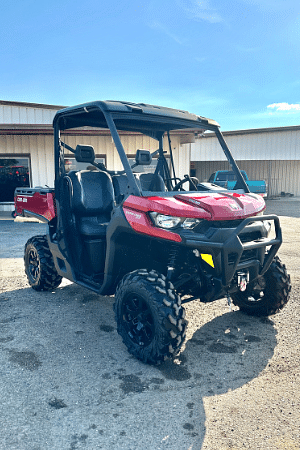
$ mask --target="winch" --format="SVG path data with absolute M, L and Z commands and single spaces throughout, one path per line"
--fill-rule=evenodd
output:
M 238 286 L 240 291 L 243 292 L 246 290 L 248 282 L 249 282 L 249 272 L 247 271 L 243 271 L 245 272 L 238 272 L 237 274 Z

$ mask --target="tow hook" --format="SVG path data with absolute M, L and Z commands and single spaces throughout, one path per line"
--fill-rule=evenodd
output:
M 239 272 L 237 273 L 238 279 L 238 286 L 240 291 L 243 292 L 246 290 L 248 282 L 249 282 L 249 273 L 248 271 L 246 272 Z

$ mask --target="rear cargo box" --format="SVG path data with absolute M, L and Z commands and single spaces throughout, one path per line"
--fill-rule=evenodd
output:
M 15 208 L 15 212 L 17 216 L 30 217 L 35 217 L 43 221 L 49 221 L 55 217 L 55 202 L 54 189 L 48 188 L 16 188 L 14 196 Z

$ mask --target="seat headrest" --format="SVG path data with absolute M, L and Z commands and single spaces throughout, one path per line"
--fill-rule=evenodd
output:
M 71 207 L 73 211 L 84 216 L 101 214 L 113 209 L 114 203 L 114 194 L 113 187 L 110 175 L 103 171 L 94 171 L 82 170 L 84 171 L 72 172 L 68 174 L 72 184 Z

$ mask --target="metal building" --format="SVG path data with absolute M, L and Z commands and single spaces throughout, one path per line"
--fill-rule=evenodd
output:
M 53 134 L 52 123 L 55 113 L 64 106 L 60 106 L 28 103 L 4 101 L 0 101 L 0 210 L 9 211 L 14 209 L 13 202 L 13 194 L 16 187 L 23 186 L 53 186 L 54 180 Z M 108 130 L 92 128 L 77 129 L 69 130 L 61 134 L 64 142 L 74 148 L 78 144 L 93 145 L 97 160 L 105 163 L 108 169 L 115 170 L 123 170 L 118 154 Z M 180 147 L 184 143 L 194 141 L 194 136 L 183 131 L 171 133 L 171 138 L 175 169 L 178 177 L 188 173 L 190 168 L 189 148 Z M 121 132 L 121 140 L 128 156 L 133 158 L 137 149 L 147 149 L 153 152 L 159 147 L 157 141 L 137 133 Z M 67 161 L 68 167 L 65 169 L 83 168 L 76 163 L 73 153 L 65 152 L 70 155 Z M 164 145 L 168 152 L 168 142 L 166 137 Z
M 268 196 L 280 196 L 282 192 L 300 196 L 300 126 L 291 126 L 289 127 L 253 129 L 246 130 L 223 132 L 224 137 L 230 149 L 240 168 L 246 171 L 250 179 L 264 179 L 268 185 Z M 195 143 L 185 145 L 190 149 L 191 171 L 200 181 L 207 181 L 210 175 L 216 170 L 229 169 L 229 166 L 221 149 L 217 139 L 213 133 L 206 133 L 197 139 Z
M 4 101 L 0 101 L 0 210 L 13 210 L 13 192 L 17 186 L 53 186 L 54 174 L 53 141 L 52 121 L 55 114 L 62 106 Z M 268 185 L 268 196 L 276 196 L 286 192 L 296 196 L 300 196 L 300 125 L 291 127 L 271 128 L 224 132 L 223 134 L 240 168 L 246 171 L 250 179 L 264 179 Z M 174 154 L 174 162 L 177 176 L 181 177 L 188 172 L 194 175 L 201 181 L 206 181 L 214 171 L 229 168 L 215 135 L 209 132 L 196 138 L 183 130 L 172 134 L 172 147 Z M 117 151 L 108 130 L 95 129 L 77 129 L 67 131 L 63 136 L 64 141 L 73 148 L 77 143 L 94 145 L 97 159 L 104 162 L 109 169 L 117 170 L 122 168 Z M 138 133 L 123 132 L 121 136 L 122 143 L 129 157 L 133 157 L 138 148 L 153 151 L 157 150 L 157 142 Z M 68 158 L 69 170 L 77 167 L 73 155 Z M 166 138 L 164 149 L 168 150 L 168 143 Z

